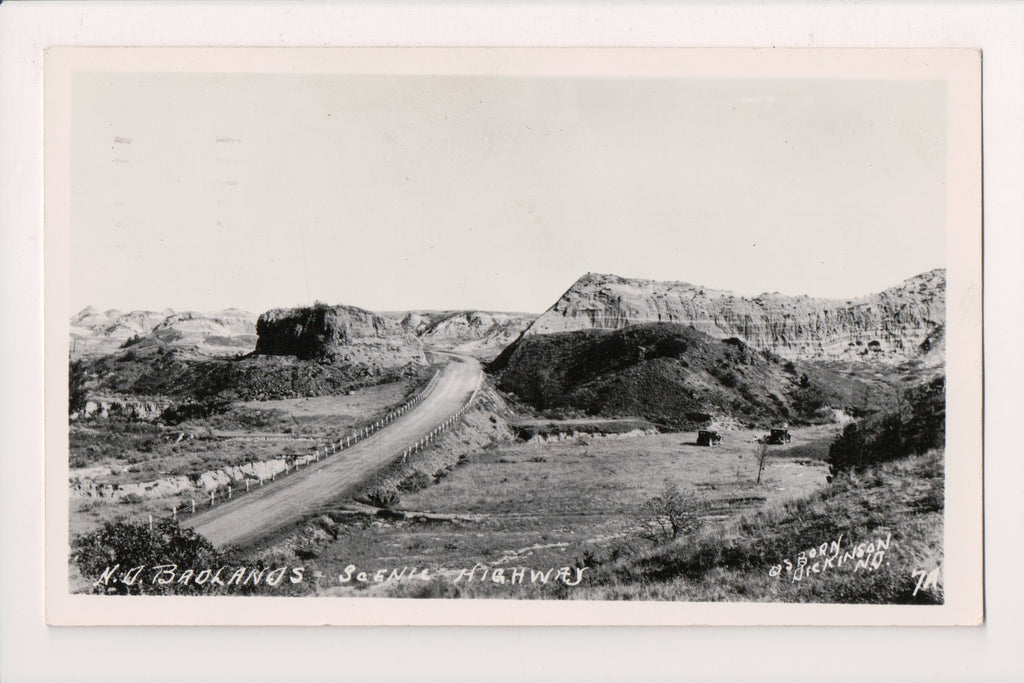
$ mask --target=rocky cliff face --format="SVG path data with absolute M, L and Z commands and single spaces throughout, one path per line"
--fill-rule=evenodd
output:
M 414 334 L 404 329 L 399 322 L 356 307 L 319 305 L 312 307 L 271 310 L 261 315 L 256 323 L 257 336 L 256 353 L 267 355 L 286 355 L 305 360 L 320 360 L 354 366 L 364 366 L 372 368 L 392 368 L 426 363 L 422 345 Z
M 665 322 L 689 325 L 706 334 L 720 338 L 738 337 L 758 349 L 768 349 L 787 358 L 866 359 L 894 362 L 921 357 L 940 363 L 936 349 L 942 349 L 945 317 L 945 270 L 939 269 L 916 276 L 882 292 L 851 300 L 822 299 L 766 293 L 747 299 L 727 291 L 713 290 L 685 283 L 629 279 L 612 275 L 588 274 L 582 277 L 549 309 L 528 327 L 523 336 L 587 329 L 617 329 L 638 323 Z

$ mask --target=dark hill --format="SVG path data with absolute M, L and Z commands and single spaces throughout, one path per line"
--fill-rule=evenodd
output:
M 88 393 L 124 395 L 155 396 L 197 401 L 224 400 L 258 400 L 341 394 L 351 390 L 402 379 L 421 377 L 427 374 L 428 367 L 411 364 L 405 367 L 376 369 L 360 366 L 300 360 L 290 356 L 265 356 L 252 354 L 231 358 L 208 358 L 169 347 L 153 339 L 146 340 L 118 353 L 83 361 Z
M 578 413 L 608 417 L 642 417 L 668 428 L 685 429 L 697 427 L 708 418 L 733 418 L 743 423 L 761 425 L 773 421 L 820 421 L 833 418 L 830 408 L 842 408 L 857 413 L 867 408 L 877 386 L 814 362 L 786 361 L 766 351 L 755 350 L 736 338 L 720 340 L 681 324 L 654 323 L 630 326 L 617 330 L 588 330 L 544 335 L 524 336 L 504 350 L 489 367 L 499 389 L 511 393 L 538 410 L 565 414 Z

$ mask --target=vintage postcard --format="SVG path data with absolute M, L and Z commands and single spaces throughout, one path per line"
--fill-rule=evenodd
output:
M 978 624 L 983 619 L 980 52 L 969 50 L 847 50 L 476 48 L 52 48 L 45 61 L 46 447 L 46 608 L 51 624 Z

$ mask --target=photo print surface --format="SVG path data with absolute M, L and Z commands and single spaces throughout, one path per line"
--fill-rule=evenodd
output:
M 276 600 L 255 620 L 272 624 L 298 598 L 355 606 L 338 621 L 359 621 L 380 605 L 445 605 L 445 622 L 459 621 L 457 604 L 543 610 L 555 623 L 578 607 L 627 603 L 661 609 L 648 623 L 690 622 L 694 603 L 757 609 L 758 622 L 846 621 L 853 605 L 871 622 L 943 620 L 944 608 L 980 607 L 980 330 L 976 54 L 943 50 L 932 61 L 909 51 L 796 51 L 359 49 L 355 50 L 138 50 L 138 59 L 115 61 L 109 50 L 69 50 L 55 56 L 47 106 L 59 122 L 47 151 L 49 277 L 64 279 L 48 292 L 48 381 L 67 392 L 48 405 L 48 426 L 63 438 L 48 444 L 48 589 L 70 604 L 124 608 L 177 596 Z

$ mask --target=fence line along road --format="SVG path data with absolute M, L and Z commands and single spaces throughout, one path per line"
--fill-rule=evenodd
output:
M 185 511 L 175 508 L 171 513 L 174 518 L 190 515 L 182 524 L 193 528 L 218 546 L 249 544 L 351 492 L 355 486 L 392 462 L 420 452 L 459 423 L 478 394 L 482 383 L 482 368 L 474 358 L 452 355 L 453 361 L 437 372 L 426 386 L 407 402 L 366 426 L 317 448 L 312 454 L 294 459 L 294 468 L 286 463 L 285 477 L 272 473 L 268 481 L 266 477 L 246 478 L 245 489 L 214 489 L 208 502 L 190 500 Z
M 244 483 L 236 490 L 232 484 L 213 487 L 209 492 L 208 503 L 204 493 L 197 504 L 195 496 L 179 511 L 180 504 L 171 508 L 171 518 L 177 520 L 179 516 L 194 514 L 202 508 L 209 508 L 232 499 L 264 485 L 264 480 L 276 481 L 279 476 L 285 476 L 298 471 L 303 467 L 342 452 L 391 423 L 419 404 L 422 399 L 435 386 L 440 370 L 431 377 L 427 384 L 401 405 L 391 410 L 384 416 L 323 445 L 316 448 L 312 454 L 291 458 L 291 465 L 285 458 L 284 471 L 280 472 L 272 469 L 269 476 L 259 474 L 257 464 L 255 460 L 238 467 L 245 477 Z M 261 462 L 281 462 L 280 458 Z M 149 518 L 150 528 L 153 523 L 152 514 Z

